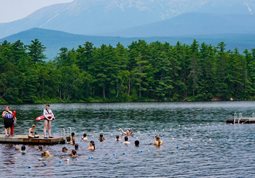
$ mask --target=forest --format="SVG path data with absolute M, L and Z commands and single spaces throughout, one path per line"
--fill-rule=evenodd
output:
M 231 50 L 226 50 L 226 45 L 223 41 L 216 46 L 203 43 L 199 44 L 195 39 L 192 44 L 183 44 L 179 42 L 173 45 L 168 43 L 156 42 L 148 43 L 142 40 L 132 42 L 128 47 L 118 43 L 116 46 L 106 45 L 102 45 L 96 48 L 91 42 L 86 42 L 75 49 L 68 49 L 64 47 L 59 50 L 58 54 L 54 59 L 46 60 L 45 51 L 46 47 L 37 39 L 33 39 L 29 45 L 26 45 L 21 41 L 12 42 L 4 41 L 0 44 L 0 104 L 13 103 L 13 104 L 32 103 L 55 103 L 78 102 L 142 102 L 149 101 L 168 102 L 191 101 L 211 101 L 218 100 L 222 101 L 237 100 L 255 100 L 255 49 L 251 50 L 246 50 L 241 52 L 237 49 Z

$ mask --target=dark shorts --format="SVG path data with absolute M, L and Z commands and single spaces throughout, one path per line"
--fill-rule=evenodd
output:
M 5 118 L 4 119 L 4 126 L 5 128 L 9 128 L 12 127 L 12 126 L 14 122 L 14 120 L 13 119 Z

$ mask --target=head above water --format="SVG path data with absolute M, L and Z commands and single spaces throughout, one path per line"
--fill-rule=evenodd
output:
M 43 147 L 41 145 L 39 146 L 38 147 L 38 148 L 41 152 L 43 149 Z
M 74 137 L 75 135 L 74 131 L 73 133 L 72 131 L 71 136 Z
M 139 145 L 139 140 L 135 140 L 135 142 L 134 142 L 136 147 L 140 146 Z
M 62 153 L 63 151 L 64 153 L 68 151 L 69 150 L 65 147 L 63 147 L 62 149 Z
M 21 146 L 21 151 L 25 151 L 26 150 L 26 146 L 24 145 Z
M 102 142 L 105 140 L 105 139 L 102 133 L 99 135 L 99 141 Z
M 77 151 L 76 150 L 72 150 L 71 153 L 73 155 L 77 155 Z
M 116 135 L 116 141 L 119 141 L 120 139 L 119 135 Z
M 124 139 L 124 141 L 128 141 L 128 136 L 125 136 Z
M 160 140 L 160 136 L 156 135 L 158 136 L 155 136 L 155 138 L 158 142 Z
M 51 156 L 50 152 L 49 151 L 45 151 L 40 155 L 43 157 L 47 158 Z
M 90 147 L 94 147 L 93 149 L 95 150 L 95 143 L 92 139 L 89 144 Z
M 87 137 L 87 134 L 85 133 L 84 132 L 83 137 Z
M 78 150 L 79 149 L 79 145 L 77 144 L 75 144 L 75 150 Z

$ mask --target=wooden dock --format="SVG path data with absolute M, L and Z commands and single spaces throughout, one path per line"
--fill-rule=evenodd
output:
M 240 118 L 236 118 L 236 119 L 233 118 L 226 120 L 227 125 L 228 124 L 255 124 L 255 118 L 253 117 L 244 117 Z
M 5 137 L 5 135 L 0 135 L 0 143 L 7 144 L 17 144 L 34 145 L 52 145 L 61 144 L 65 144 L 65 139 L 66 138 L 62 137 L 44 138 L 44 137 L 40 135 L 39 138 L 29 138 L 28 135 L 16 135 L 12 137 Z

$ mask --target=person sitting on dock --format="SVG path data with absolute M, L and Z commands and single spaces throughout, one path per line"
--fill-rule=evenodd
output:
M 88 148 L 88 150 L 93 151 L 95 151 L 96 147 L 95 149 L 95 145 L 94 141 L 90 141 Z
M 160 137 L 161 136 L 155 136 L 155 140 L 153 144 L 158 147 L 160 147 L 163 143 L 163 142 Z
M 34 123 L 30 129 L 29 127 L 29 132 L 28 137 L 31 138 L 39 138 L 38 134 L 37 136 L 35 130 L 36 129 L 36 125 Z
M 2 113 L 2 118 L 4 119 L 5 135 L 6 136 L 10 136 L 11 134 L 11 129 L 14 123 L 14 121 L 16 117 L 15 118 L 12 111 L 11 111 L 9 106 L 6 106 L 4 111 Z
M 51 130 L 52 120 L 56 119 L 55 118 L 55 117 L 51 109 L 50 110 L 50 105 L 48 104 L 46 104 L 44 111 L 43 109 L 43 114 L 45 118 L 44 121 L 44 137 L 47 138 L 47 129 L 48 131 L 49 138 L 53 138 L 52 135 Z

